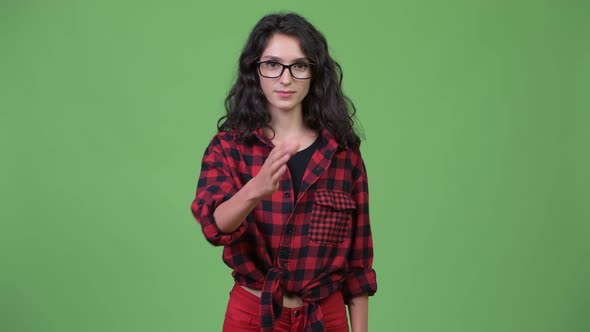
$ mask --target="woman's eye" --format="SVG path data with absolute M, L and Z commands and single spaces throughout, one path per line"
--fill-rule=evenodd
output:
M 279 67 L 279 64 L 275 62 L 268 62 L 267 61 L 266 66 L 271 69 L 275 69 Z
M 294 68 L 295 69 L 299 71 L 303 71 L 307 70 L 309 66 L 306 64 L 302 63 L 298 63 L 293 66 Z

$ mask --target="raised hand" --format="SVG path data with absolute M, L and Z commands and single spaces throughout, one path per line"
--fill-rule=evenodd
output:
M 278 189 L 281 178 L 287 168 L 287 162 L 297 151 L 299 147 L 299 143 L 290 142 L 286 142 L 273 148 L 259 172 L 255 177 L 250 180 L 253 182 L 254 197 L 258 199 L 264 199 L 268 197 Z

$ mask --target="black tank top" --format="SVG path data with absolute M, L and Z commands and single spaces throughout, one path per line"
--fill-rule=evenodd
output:
M 299 151 L 291 157 L 287 163 L 287 165 L 291 174 L 294 194 L 295 200 L 297 199 L 303 176 L 308 165 L 314 152 L 317 148 L 319 144 L 321 135 L 318 135 L 318 138 L 308 147 L 303 150 Z

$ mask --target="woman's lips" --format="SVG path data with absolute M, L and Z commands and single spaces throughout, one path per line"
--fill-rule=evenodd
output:
M 289 97 L 295 93 L 294 91 L 276 91 L 276 93 L 281 97 L 285 97 L 283 98 Z

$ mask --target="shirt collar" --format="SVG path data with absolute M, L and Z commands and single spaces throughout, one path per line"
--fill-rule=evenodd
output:
M 332 149 L 338 149 L 338 144 L 331 133 L 326 129 L 322 129 L 319 134 L 322 138 L 323 143 L 320 143 L 320 147 L 325 146 Z M 263 128 L 258 128 L 254 130 L 253 129 L 252 133 L 259 141 L 268 146 L 272 148 L 274 145 L 270 139 L 266 135 Z

